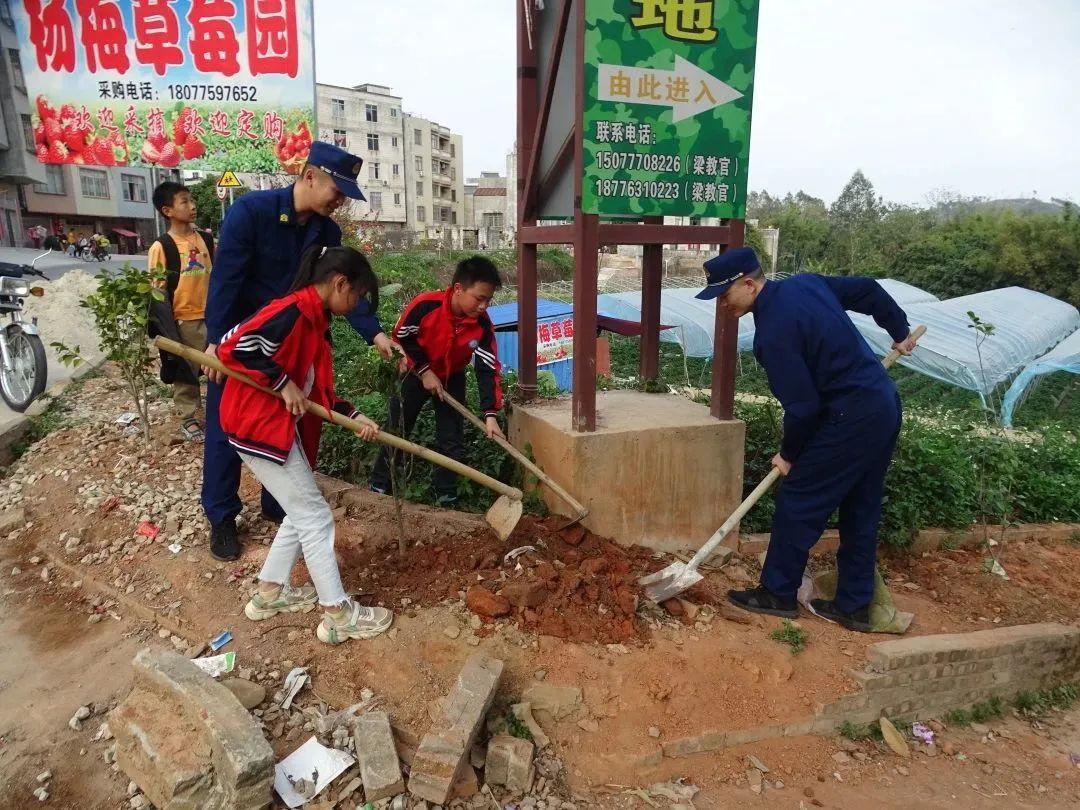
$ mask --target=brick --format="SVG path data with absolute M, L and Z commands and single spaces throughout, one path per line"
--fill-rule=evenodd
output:
M 372 711 L 360 716 L 355 723 L 354 732 L 355 749 L 359 762 L 366 800 L 373 802 L 395 796 L 406 791 L 388 713 L 379 711 Z
M 408 790 L 416 796 L 436 804 L 446 804 L 459 768 L 467 758 L 496 692 L 503 669 L 503 661 L 477 653 L 468 659 L 459 675 L 454 688 L 443 704 L 442 715 L 422 739 L 413 759 Z
M 528 793 L 532 787 L 534 772 L 533 763 L 534 745 L 530 741 L 507 735 L 497 735 L 489 741 L 485 766 L 485 783 L 504 786 L 513 793 Z
M 682 757 L 711 750 L 716 750 L 727 746 L 727 733 L 722 731 L 708 731 L 701 734 L 668 742 L 662 743 L 661 747 L 665 757 Z

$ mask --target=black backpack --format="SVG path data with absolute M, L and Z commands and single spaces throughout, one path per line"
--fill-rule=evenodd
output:
M 178 248 L 173 238 L 167 233 L 155 240 L 161 243 L 165 256 L 167 295 L 165 301 L 152 301 L 148 326 L 148 332 L 151 338 L 158 335 L 180 342 L 180 336 L 172 312 L 172 299 L 179 282 L 181 262 Z M 185 382 L 198 385 L 198 377 L 192 374 L 190 367 L 183 359 L 167 352 L 160 352 L 160 377 L 163 383 L 170 384 L 177 382 Z M 214 254 L 214 242 L 209 234 L 200 232 L 212 262 Z

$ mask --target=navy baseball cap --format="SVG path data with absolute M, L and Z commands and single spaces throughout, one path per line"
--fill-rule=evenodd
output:
M 707 286 L 695 296 L 697 299 L 708 300 L 722 296 L 738 279 L 759 269 L 760 263 L 753 249 L 749 247 L 738 247 L 727 251 L 706 261 L 703 266 L 707 276 Z
M 322 141 L 314 141 L 311 145 L 306 165 L 317 168 L 331 176 L 340 191 L 350 199 L 367 200 L 357 183 L 363 160 L 339 147 Z

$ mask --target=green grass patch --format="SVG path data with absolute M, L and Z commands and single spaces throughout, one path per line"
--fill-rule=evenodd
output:
M 806 634 L 800 627 L 789 620 L 784 619 L 782 628 L 771 632 L 769 637 L 773 640 L 790 646 L 793 655 L 798 654 L 805 650 L 807 641 Z

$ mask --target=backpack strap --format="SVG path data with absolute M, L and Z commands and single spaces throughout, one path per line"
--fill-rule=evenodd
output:
M 213 236 L 208 232 L 204 231 L 200 231 L 199 234 L 202 238 L 206 247 L 208 255 L 212 264 L 215 256 L 215 244 Z
M 180 279 L 180 257 L 178 248 L 174 240 L 169 234 L 165 233 L 157 240 L 162 246 L 165 257 L 166 277 L 166 286 L 168 298 L 171 301 Z

